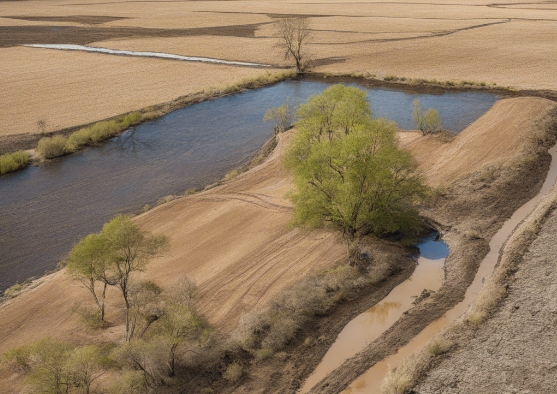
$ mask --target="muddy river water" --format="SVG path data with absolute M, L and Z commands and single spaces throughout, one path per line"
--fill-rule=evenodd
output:
M 346 360 L 365 348 L 368 344 L 376 339 L 387 329 L 401 317 L 404 312 L 411 308 L 418 297 L 424 289 L 435 291 L 441 287 L 444 276 L 443 268 L 445 260 L 449 253 L 449 247 L 441 240 L 435 240 L 437 233 L 433 233 L 427 237 L 419 240 L 418 246 L 420 253 L 416 268 L 409 278 L 391 291 L 383 300 L 348 323 L 338 337 L 314 372 L 306 381 L 301 392 L 307 392 L 317 383 Z
M 262 121 L 266 109 L 284 104 L 287 97 L 302 103 L 309 95 L 321 93 L 329 83 L 304 80 L 283 82 L 270 87 L 248 91 L 180 109 L 157 120 L 141 124 L 104 144 L 42 165 L 0 177 L 0 292 L 15 283 L 54 269 L 75 242 L 89 233 L 99 231 L 104 223 L 116 214 L 139 211 L 145 204 L 152 204 L 161 197 L 210 184 L 243 162 L 270 138 L 273 126 Z M 445 128 L 459 132 L 485 112 L 501 97 L 487 92 L 456 92 L 422 93 L 381 88 L 366 88 L 374 116 L 392 119 L 403 129 L 413 129 L 411 117 L 413 99 L 418 98 L 423 108 L 435 107 L 443 118 Z

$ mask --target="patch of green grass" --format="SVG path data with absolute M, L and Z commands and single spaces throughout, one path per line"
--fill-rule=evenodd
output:
M 21 150 L 16 152 L 0 155 L 0 175 L 16 171 L 24 167 L 29 163 L 30 159 L 29 154 L 26 152 Z
M 120 121 L 122 129 L 123 130 L 124 130 L 130 127 L 139 123 L 143 120 L 142 114 L 137 111 L 126 114 Z

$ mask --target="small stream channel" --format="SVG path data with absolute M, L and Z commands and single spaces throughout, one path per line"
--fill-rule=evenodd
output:
M 449 253 L 449 247 L 441 240 L 435 240 L 438 233 L 434 232 L 427 237 L 420 239 L 417 245 L 420 253 L 416 268 L 411 276 L 405 281 L 396 287 L 380 302 L 355 318 L 346 325 L 311 376 L 306 381 L 301 392 L 306 393 L 317 383 L 329 373 L 338 367 L 346 360 L 365 348 L 368 344 L 376 339 L 402 316 L 402 314 L 411 308 L 418 297 L 424 289 L 436 291 L 441 287 L 444 276 L 443 268 L 445 260 Z
M 381 394 L 380 386 L 389 369 L 395 369 L 402 360 L 417 351 L 436 335 L 442 331 L 452 322 L 464 314 L 470 305 L 477 297 L 483 286 L 484 281 L 493 273 L 499 257 L 501 249 L 505 242 L 515 229 L 533 210 L 538 202 L 545 197 L 557 178 L 557 145 L 548 150 L 552 157 L 550 168 L 541 190 L 537 195 L 514 212 L 511 218 L 506 221 L 498 232 L 494 235 L 489 244 L 490 250 L 481 263 L 473 282 L 466 291 L 464 300 L 448 311 L 440 318 L 431 323 L 407 344 L 401 348 L 394 354 L 376 364 L 352 383 L 342 394 Z M 346 360 L 342 359 L 339 365 Z
M 157 199 L 172 194 L 182 193 L 190 188 L 200 188 L 221 178 L 230 170 L 239 166 L 271 137 L 273 126 L 262 121 L 266 109 L 284 104 L 287 97 L 302 103 L 312 94 L 319 94 L 333 82 L 295 80 L 237 94 L 179 109 L 157 120 L 141 124 L 104 144 L 45 164 L 0 177 L 0 292 L 12 285 L 55 268 L 74 243 L 89 233 L 99 231 L 104 223 L 116 214 L 139 211 L 145 204 L 153 204 Z M 374 115 L 394 120 L 403 129 L 413 129 L 411 117 L 413 99 L 419 99 L 423 108 L 435 107 L 443 118 L 445 127 L 456 132 L 461 131 L 484 113 L 501 97 L 489 92 L 429 91 L 425 94 L 415 90 L 402 91 L 390 88 L 373 88 L 350 83 L 366 90 Z

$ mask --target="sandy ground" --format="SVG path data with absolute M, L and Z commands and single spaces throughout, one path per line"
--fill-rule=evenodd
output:
M 433 1 L 381 1 L 377 2 L 321 1 L 300 2 L 292 0 L 282 2 L 264 1 L 195 1 L 185 2 L 151 1 L 130 3 L 125 1 L 106 2 L 63 0 L 45 1 L 0 1 L 0 77 L 2 82 L 0 136 L 37 132 L 36 121 L 45 120 L 49 131 L 93 121 L 165 101 L 212 86 L 220 86 L 262 72 L 257 70 L 159 60 L 134 59 L 19 47 L 25 43 L 72 43 L 96 45 L 120 49 L 159 51 L 179 54 L 285 65 L 282 54 L 272 47 L 275 42 L 272 24 L 277 18 L 292 15 L 310 16 L 313 33 L 308 47 L 316 64 L 315 70 L 323 72 L 364 73 L 444 80 L 472 80 L 525 89 L 557 89 L 557 65 L 553 60 L 557 55 L 557 7 L 552 3 L 525 4 L 520 0 L 499 4 L 478 0 L 439 4 Z
M 555 328 L 557 324 L 557 272 L 555 267 L 557 236 L 557 214 L 554 210 L 557 190 L 554 186 L 552 196 L 553 204 L 536 238 L 522 257 L 516 273 L 509 279 L 506 297 L 492 317 L 475 331 L 457 335 L 458 346 L 433 369 L 429 371 L 423 382 L 413 390 L 417 393 L 441 393 L 450 394 L 475 392 L 480 393 L 557 393 L 557 334 Z

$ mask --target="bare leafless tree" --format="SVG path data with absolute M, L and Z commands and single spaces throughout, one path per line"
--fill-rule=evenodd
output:
M 308 65 L 308 54 L 306 49 L 307 41 L 311 34 L 311 30 L 309 28 L 309 18 L 297 17 L 295 18 L 282 18 L 275 22 L 276 35 L 278 36 L 279 40 L 276 46 L 284 51 L 285 59 L 286 60 L 293 58 L 298 72 L 304 71 Z

